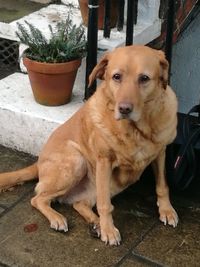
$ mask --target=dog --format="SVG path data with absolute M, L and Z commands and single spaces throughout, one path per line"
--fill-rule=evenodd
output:
M 178 222 L 178 215 L 170 203 L 169 191 L 165 176 L 165 154 L 166 146 L 172 142 L 176 136 L 177 120 L 177 100 L 174 92 L 168 85 L 168 63 L 163 52 L 144 46 L 128 46 L 119 48 L 105 54 L 93 70 L 89 78 L 90 86 L 97 77 L 102 80 L 93 96 L 67 121 L 55 130 L 46 143 L 36 163 L 26 168 L 12 172 L 0 174 L 0 189 L 5 189 L 25 181 L 40 178 L 35 189 L 36 194 L 31 201 L 32 206 L 39 210 L 50 221 L 50 227 L 56 230 L 68 232 L 68 226 L 66 218 L 51 207 L 51 202 L 55 199 L 72 205 L 75 210 L 80 213 L 88 223 L 93 225 L 97 234 L 104 243 L 111 245 L 119 245 L 121 241 L 120 231 L 114 225 L 112 216 L 113 206 L 110 199 L 138 180 L 147 165 L 152 164 L 156 181 L 157 202 L 160 219 L 163 223 L 176 227 Z M 98 215 L 91 209 L 96 205 Z

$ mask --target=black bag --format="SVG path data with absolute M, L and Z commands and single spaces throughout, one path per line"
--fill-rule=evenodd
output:
M 187 114 L 179 113 L 178 116 L 178 123 L 177 136 L 175 140 L 172 144 L 167 147 L 166 156 L 166 172 L 169 184 L 176 189 L 183 190 L 187 188 L 191 183 L 195 179 L 200 178 L 200 105 L 196 105 Z M 196 114 L 196 116 L 193 115 Z

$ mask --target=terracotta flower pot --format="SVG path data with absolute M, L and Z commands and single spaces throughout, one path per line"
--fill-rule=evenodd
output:
M 48 63 L 38 62 L 24 57 L 23 62 L 27 69 L 34 97 L 37 102 L 43 105 L 52 106 L 56 106 L 65 104 L 69 102 L 71 97 L 73 87 L 77 72 L 78 69 L 81 63 L 81 59 L 75 60 L 69 62 L 63 63 Z
M 111 0 L 111 28 L 113 28 L 116 26 L 118 15 L 118 1 L 116 0 Z M 88 0 L 79 0 L 79 4 L 83 21 L 83 23 L 86 27 L 88 24 Z M 105 0 L 99 0 L 98 17 L 98 29 L 103 29 L 104 25 L 104 16 Z

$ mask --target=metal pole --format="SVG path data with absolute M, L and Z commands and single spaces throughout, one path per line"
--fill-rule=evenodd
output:
M 119 16 L 118 19 L 117 29 L 118 31 L 122 31 L 123 30 L 124 20 L 124 10 L 125 0 L 119 0 L 118 11 Z
M 133 38 L 134 22 L 135 6 L 134 0 L 128 0 L 127 7 L 127 21 L 126 38 L 126 45 L 132 45 L 133 43 Z
M 105 38 L 109 38 L 110 37 L 111 25 L 111 5 L 110 0 L 105 0 L 105 9 L 104 24 L 104 36 Z
M 137 24 L 138 12 L 138 0 L 135 0 L 134 3 L 134 24 L 136 25 Z
M 169 81 L 170 79 L 171 61 L 172 55 L 173 38 L 174 26 L 175 8 L 175 0 L 168 0 L 168 4 L 167 21 L 167 27 L 166 38 L 165 51 L 166 57 L 169 63 Z
M 96 89 L 96 80 L 88 89 L 89 76 L 97 62 L 97 52 L 98 22 L 98 10 L 99 6 L 98 4 L 99 0 L 89 0 L 88 6 L 89 10 L 88 15 L 88 28 L 87 37 L 88 45 L 87 50 L 86 65 L 86 69 L 85 88 L 85 99 L 87 99 L 93 94 Z

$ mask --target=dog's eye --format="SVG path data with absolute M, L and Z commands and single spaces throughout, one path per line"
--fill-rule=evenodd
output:
M 140 75 L 139 78 L 139 83 L 146 83 L 151 79 L 146 75 Z
M 113 75 L 112 78 L 114 81 L 119 82 L 120 82 L 122 77 L 121 74 L 117 73 Z

